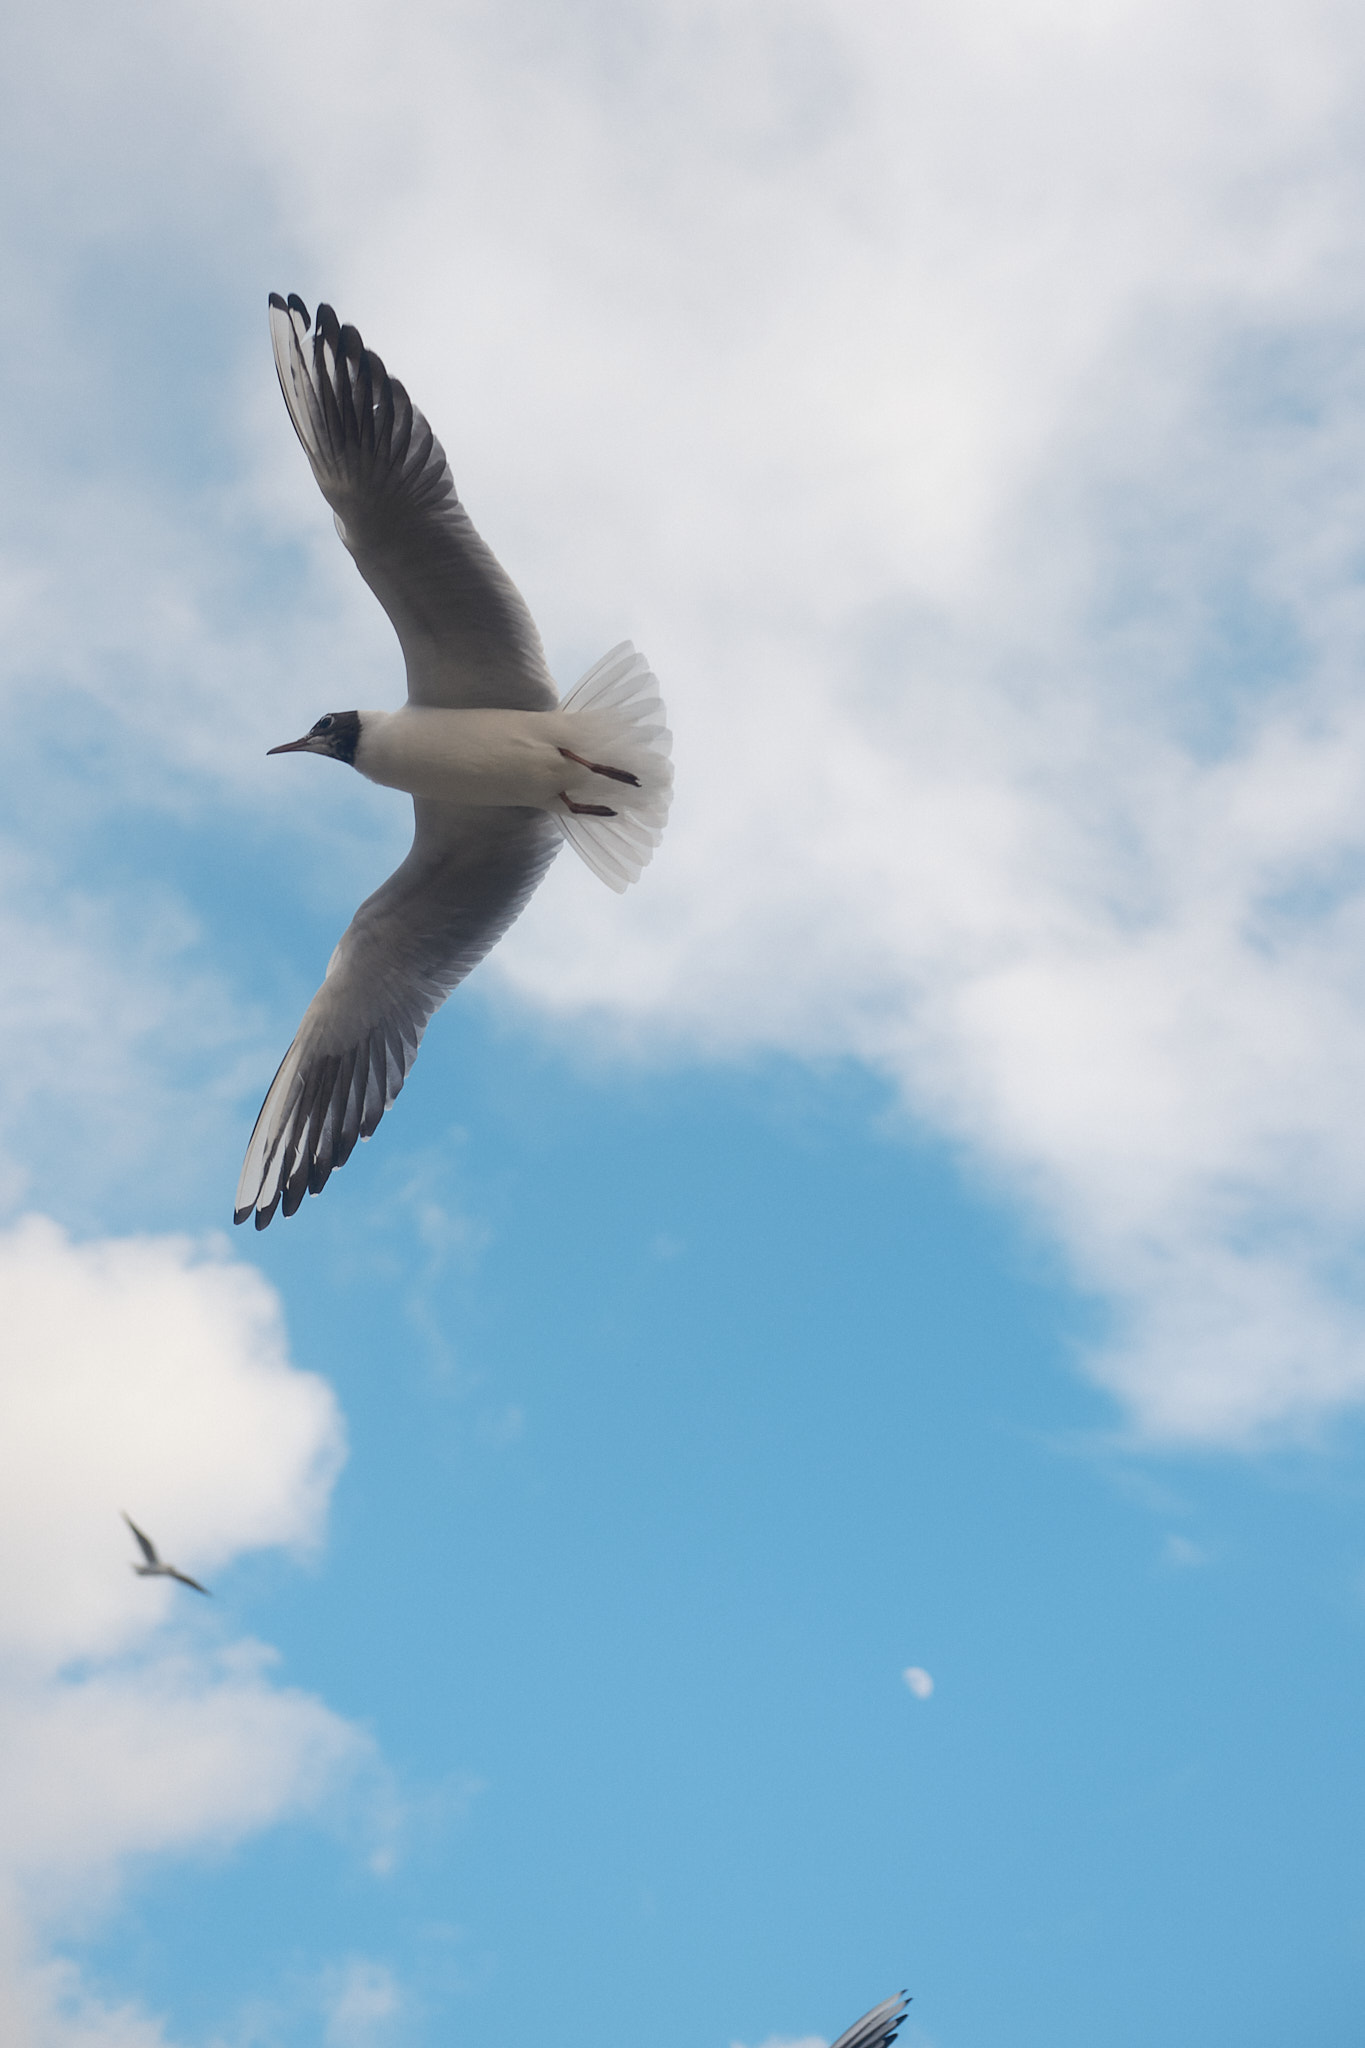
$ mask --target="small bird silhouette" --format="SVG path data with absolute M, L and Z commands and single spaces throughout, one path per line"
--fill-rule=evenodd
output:
M 123 1518 L 134 1536 L 143 1554 L 144 1563 L 133 1563 L 132 1568 L 139 1576 L 162 1576 L 172 1578 L 207 1596 L 210 1591 L 195 1580 L 168 1563 L 161 1560 L 155 1546 L 148 1536 L 135 1525 L 124 1511 Z

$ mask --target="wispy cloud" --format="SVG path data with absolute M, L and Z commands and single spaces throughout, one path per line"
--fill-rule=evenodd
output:
M 766 2038 L 757 2048 L 828 2048 L 823 2037 L 816 2035 L 793 2037 L 775 2034 Z M 734 2041 L 730 2048 L 746 2048 L 746 2044 Z
M 378 2048 L 378 2044 L 392 2038 L 393 2025 L 403 2012 L 404 2001 L 396 1979 L 385 1964 L 369 1959 L 353 1957 L 331 1974 L 324 1997 L 326 2048 Z

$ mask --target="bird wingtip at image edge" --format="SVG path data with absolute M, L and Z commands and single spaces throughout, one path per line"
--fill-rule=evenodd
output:
M 879 2003 L 865 2013 L 832 2044 L 832 2048 L 891 2048 L 906 2017 L 911 1998 L 907 1992 L 903 1991 Z

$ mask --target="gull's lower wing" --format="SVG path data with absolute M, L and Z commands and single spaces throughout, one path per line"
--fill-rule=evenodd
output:
M 188 1575 L 173 1567 L 167 1567 L 167 1575 L 210 1598 L 209 1590 Z
M 909 1998 L 903 1993 L 876 2006 L 851 2027 L 833 2044 L 833 2048 L 889 2048 L 906 2016 Z
M 358 1139 L 370 1136 L 402 1087 L 430 1016 L 519 915 L 563 841 L 549 814 L 530 808 L 469 807 L 415 798 L 416 827 L 412 849 L 400 867 L 360 906 L 334 954 L 324 979 L 268 1092 L 248 1146 L 233 1216 L 238 1224 L 254 1213 L 257 1229 L 267 1226 L 279 1205 L 292 1216 L 307 1192 L 318 1193 L 333 1170 L 344 1164 Z
M 417 704 L 448 708 L 552 709 L 558 701 L 535 623 L 515 586 L 475 530 L 459 499 L 444 451 L 427 422 L 354 327 L 340 325 L 331 307 L 319 304 L 313 333 L 307 309 L 298 297 L 269 295 L 271 336 L 281 387 L 296 430 L 347 548 L 396 628 L 407 664 L 409 696 Z

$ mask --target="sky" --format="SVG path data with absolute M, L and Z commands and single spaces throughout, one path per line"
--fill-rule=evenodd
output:
M 904 1985 L 907 2048 L 1348 2048 L 1365 2011 L 1365 1147 L 1365 21 L 1334 0 L 611 1 L 338 1 L 54 2 L 10 22 L 0 98 L 7 418 L 0 516 L 0 1717 L 0 2034 L 17 2048 L 515 2048 L 816 2048 Z M 530 603 L 562 687 L 627 636 L 650 655 L 675 729 L 676 805 L 654 865 L 619 899 L 565 850 L 519 924 L 433 1023 L 401 1100 L 319 1199 L 261 1234 L 231 1229 L 233 1187 L 258 1104 L 350 913 L 406 848 L 408 804 L 327 761 L 264 755 L 329 710 L 401 701 L 398 646 L 335 536 L 278 396 L 264 314 L 270 289 L 334 303 L 430 415 L 473 519 Z M 134 1576 L 125 1511 L 212 1594 Z

